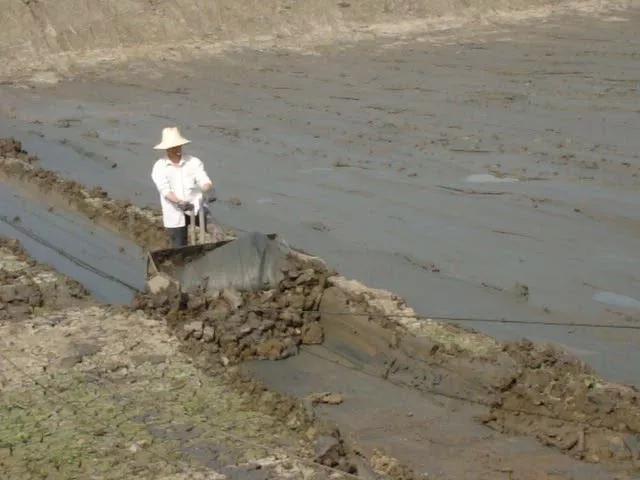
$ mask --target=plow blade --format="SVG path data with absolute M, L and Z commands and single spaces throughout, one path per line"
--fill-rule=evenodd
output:
M 233 288 L 241 291 L 246 290 L 268 289 L 276 287 L 283 277 L 282 269 L 285 264 L 290 248 L 281 238 L 274 234 L 264 234 L 255 232 L 242 235 L 234 240 L 190 246 L 174 249 L 168 249 L 150 252 L 147 259 L 147 276 L 149 288 L 153 289 L 176 281 L 183 291 L 199 287 L 212 291 L 219 291 L 226 288 Z

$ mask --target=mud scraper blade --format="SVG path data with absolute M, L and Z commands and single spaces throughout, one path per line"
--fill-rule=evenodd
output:
M 238 290 L 254 290 L 275 288 L 283 277 L 282 270 L 286 263 L 290 248 L 285 241 L 276 235 L 254 232 L 241 235 L 234 240 L 200 245 L 194 245 L 176 249 L 167 249 L 149 253 L 147 269 L 148 280 L 157 275 L 163 275 L 178 283 L 183 291 L 196 287 L 203 287 L 210 291 L 217 291 L 227 288 L 234 288 Z

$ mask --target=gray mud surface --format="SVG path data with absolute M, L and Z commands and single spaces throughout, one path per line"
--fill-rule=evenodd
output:
M 320 255 L 346 275 L 400 294 L 419 312 L 427 315 L 569 322 L 636 324 L 640 320 L 638 264 L 640 161 L 638 155 L 638 9 L 599 14 L 544 18 L 510 27 L 496 26 L 322 47 L 304 54 L 239 51 L 202 63 L 164 61 L 162 68 L 142 61 L 114 71 L 100 70 L 53 85 L 10 81 L 0 87 L 0 135 L 21 138 L 27 151 L 42 156 L 42 165 L 88 185 L 100 185 L 115 196 L 141 205 L 158 203 L 148 174 L 155 157 L 151 149 L 162 126 L 177 123 L 194 142 L 189 151 L 201 157 L 218 185 L 220 199 L 213 215 L 220 221 L 242 229 L 280 233 L 293 244 Z M 582 357 L 609 379 L 640 383 L 638 333 L 620 330 L 473 323 L 474 327 L 501 338 L 554 342 Z
M 304 347 L 300 355 L 278 362 L 253 362 L 247 366 L 249 371 L 273 390 L 302 398 L 314 393 L 327 391 L 340 393 L 345 399 L 341 405 L 321 405 L 318 409 L 320 418 L 341 424 L 343 436 L 359 444 L 368 455 L 382 446 L 390 454 L 426 478 L 447 479 L 515 479 L 528 480 L 595 479 L 627 478 L 624 473 L 619 473 L 600 465 L 590 465 L 560 454 L 524 436 L 515 437 L 492 431 L 478 422 L 475 418 L 484 414 L 484 408 L 442 396 L 423 394 L 413 389 L 397 385 L 353 368 L 352 364 L 331 350 L 321 347 Z

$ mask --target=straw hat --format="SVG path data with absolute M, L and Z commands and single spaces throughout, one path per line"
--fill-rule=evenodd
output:
M 183 145 L 190 143 L 190 140 L 185 139 L 181 134 L 177 127 L 165 127 L 162 132 L 162 141 L 153 148 L 159 150 L 164 150 L 175 147 Z

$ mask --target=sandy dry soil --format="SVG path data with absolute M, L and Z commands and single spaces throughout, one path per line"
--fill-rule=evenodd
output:
M 151 59 L 163 61 L 168 58 L 203 57 L 244 48 L 283 48 L 299 50 L 311 45 L 339 43 L 407 31 L 441 31 L 454 26 L 476 25 L 501 19 L 512 20 L 532 15 L 543 16 L 576 8 L 592 11 L 608 5 L 627 6 L 637 0 L 485 0 L 361 0 L 354 2 L 327 0 L 265 0 L 249 2 L 219 0 L 213 4 L 207 0 L 122 0 L 116 3 L 106 3 L 101 0 L 60 0 L 53 2 L 38 0 L 0 0 L 0 8 L 4 13 L 0 20 L 0 51 L 4 57 L 0 69 L 0 77 L 35 74 L 39 79 L 49 81 L 56 76 L 51 71 L 66 72 L 97 65 L 110 66 Z
M 217 183 L 222 200 L 214 212 L 219 221 L 244 229 L 278 232 L 294 244 L 318 254 L 347 275 L 403 295 L 420 313 L 435 316 L 472 317 L 569 322 L 636 324 L 640 315 L 637 242 L 639 181 L 637 32 L 640 18 L 637 8 L 596 14 L 550 17 L 503 27 L 497 25 L 320 47 L 304 52 L 236 51 L 204 62 L 140 61 L 119 69 L 101 68 L 52 85 L 19 81 L 6 83 L 0 89 L 3 116 L 0 133 L 18 135 L 30 152 L 40 154 L 46 167 L 139 204 L 156 204 L 156 194 L 148 176 L 155 155 L 150 149 L 163 125 L 178 123 L 194 141 L 190 151 L 202 157 Z M 503 338 L 552 341 L 580 355 L 606 377 L 632 383 L 640 382 L 638 335 L 627 330 L 505 325 L 474 323 L 474 327 Z

